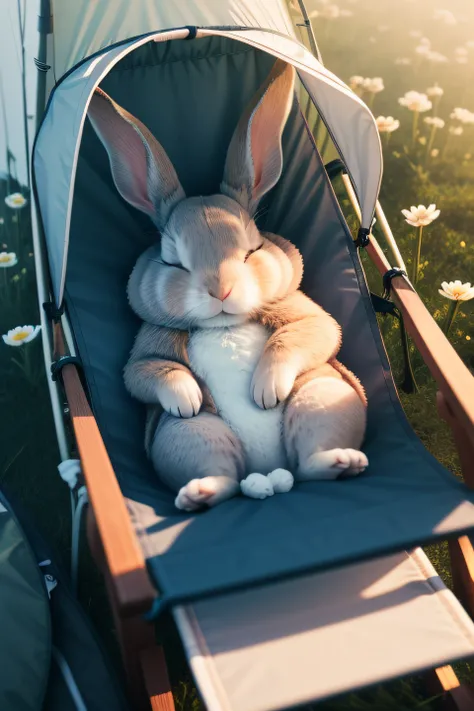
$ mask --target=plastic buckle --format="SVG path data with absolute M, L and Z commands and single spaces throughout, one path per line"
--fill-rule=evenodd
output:
M 359 228 L 357 237 L 355 241 L 355 245 L 360 248 L 364 248 L 368 245 L 370 240 L 369 238 L 370 232 L 369 228 Z
M 186 29 L 188 29 L 189 33 L 185 40 L 192 40 L 196 38 L 197 34 L 197 27 L 195 26 L 186 26 Z
M 43 307 L 46 314 L 49 319 L 55 323 L 58 323 L 61 319 L 61 317 L 64 313 L 64 303 L 58 308 L 55 303 L 50 301 L 43 303 Z
M 51 364 L 51 376 L 53 381 L 56 381 L 63 367 L 67 365 L 72 364 L 82 367 L 82 364 L 79 358 L 76 356 L 67 355 L 69 356 L 62 356 Z
M 386 272 L 383 276 L 383 280 L 384 296 L 386 299 L 389 295 L 391 290 L 391 283 L 393 278 L 402 276 L 407 277 L 407 275 L 405 271 L 399 267 L 394 267 Z

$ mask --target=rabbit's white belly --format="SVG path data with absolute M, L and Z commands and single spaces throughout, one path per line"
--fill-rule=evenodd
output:
M 270 334 L 264 326 L 254 323 L 248 323 L 230 328 L 212 328 L 199 330 L 191 335 L 188 346 L 191 369 L 207 384 L 219 414 L 240 439 L 246 452 L 248 473 L 257 472 L 265 474 L 279 467 L 286 467 L 286 457 L 282 440 L 282 404 L 271 410 L 262 410 L 255 404 L 250 391 L 253 374 Z

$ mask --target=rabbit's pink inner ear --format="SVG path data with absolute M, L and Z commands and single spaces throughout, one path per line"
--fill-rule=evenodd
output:
M 277 62 L 274 68 L 275 77 L 252 113 L 249 124 L 249 145 L 253 167 L 253 184 L 251 192 L 251 211 L 256 208 L 258 202 L 277 182 L 281 174 L 283 163 L 283 159 L 281 142 L 283 130 L 292 106 L 293 98 L 295 72 L 291 65 Z
M 115 184 L 122 197 L 135 207 L 149 215 L 160 229 L 164 227 L 172 210 L 176 204 L 185 198 L 185 194 L 172 164 L 162 146 L 143 123 L 116 103 L 100 89 L 96 89 L 89 107 L 88 115 L 95 130 L 107 151 Z
M 117 105 L 102 91 L 97 91 L 92 97 L 88 111 L 88 115 L 97 134 L 106 149 L 109 159 L 113 178 L 117 189 L 123 198 L 135 207 L 153 217 L 155 210 L 148 194 L 147 161 L 147 152 L 144 144 L 139 134 L 123 114 L 119 113 Z

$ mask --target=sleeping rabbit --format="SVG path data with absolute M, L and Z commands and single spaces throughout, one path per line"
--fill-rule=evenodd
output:
M 128 292 L 131 307 L 143 321 L 125 369 L 125 385 L 133 396 L 148 406 L 146 449 L 159 476 L 176 494 L 175 506 L 188 511 L 218 504 L 240 492 L 259 498 L 292 488 L 293 482 L 334 478 L 361 473 L 369 463 L 361 449 L 366 423 L 366 396 L 357 378 L 335 359 L 341 344 L 341 329 L 333 318 L 299 290 L 303 270 L 302 257 L 294 245 L 277 235 L 259 231 L 253 218 L 262 197 L 278 182 L 282 169 L 281 137 L 294 97 L 294 69 L 279 59 L 239 122 L 229 145 L 219 195 L 187 198 L 165 150 L 142 123 L 98 89 L 93 96 L 88 113 L 93 126 L 107 151 L 116 188 L 130 204 L 149 215 L 161 234 L 161 241 L 141 255 L 130 277 Z

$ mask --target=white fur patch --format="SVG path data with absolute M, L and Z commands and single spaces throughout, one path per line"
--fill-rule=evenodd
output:
M 191 334 L 188 347 L 191 368 L 208 386 L 220 415 L 240 439 L 247 455 L 247 470 L 267 473 L 277 468 L 286 468 L 287 464 L 281 433 L 283 403 L 270 410 L 261 410 L 252 399 L 250 388 L 253 374 L 270 333 L 264 326 L 254 323 L 247 323 L 242 325 L 229 328 L 200 329 Z

